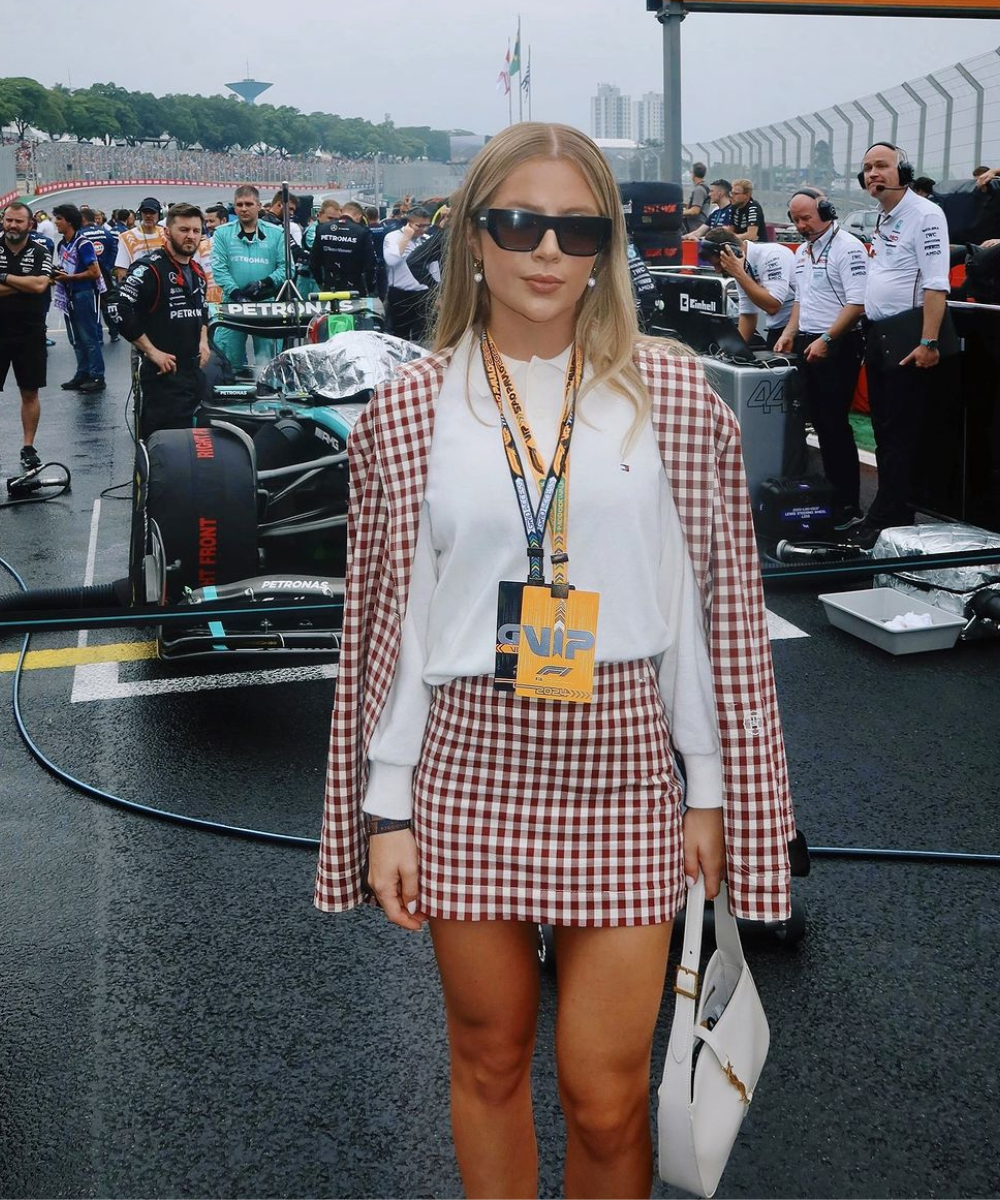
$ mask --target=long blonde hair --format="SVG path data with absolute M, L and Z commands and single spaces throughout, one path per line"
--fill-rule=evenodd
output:
M 468 242 L 476 212 L 489 207 L 492 196 L 511 173 L 533 159 L 564 160 L 576 166 L 592 189 L 600 214 L 612 218 L 612 237 L 595 261 L 596 286 L 587 288 L 578 309 L 575 336 L 592 373 L 580 394 L 603 384 L 629 399 L 636 408 L 637 424 L 649 411 L 649 396 L 632 356 L 640 335 L 628 267 L 626 230 L 618 186 L 604 156 L 592 140 L 578 130 L 563 124 L 524 122 L 509 127 L 489 141 L 471 163 L 463 184 L 453 198 L 448 242 L 442 263 L 440 295 L 433 337 L 434 350 L 453 349 L 470 329 L 478 333 L 489 325 L 490 297 L 488 286 L 475 282 L 473 258 Z

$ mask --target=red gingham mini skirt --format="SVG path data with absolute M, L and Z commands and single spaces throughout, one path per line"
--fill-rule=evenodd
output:
M 431 917 L 458 920 L 510 920 L 589 927 L 663 923 L 679 910 L 684 892 L 679 783 L 675 774 L 667 723 L 651 661 L 598 664 L 592 704 L 541 701 L 495 690 L 490 676 L 460 678 L 436 689 L 413 785 L 415 834 L 420 856 L 419 905 Z

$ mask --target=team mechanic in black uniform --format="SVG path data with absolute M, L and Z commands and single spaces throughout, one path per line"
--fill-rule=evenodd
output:
M 316 231 L 310 255 L 311 272 L 322 290 L 353 290 L 364 296 L 374 295 L 376 268 L 373 237 L 364 221 L 363 210 L 354 201 L 343 205 L 341 216 L 331 221 L 319 224 Z
M 46 385 L 47 358 L 45 324 L 46 298 L 52 280 L 53 264 L 51 249 L 29 239 L 33 218 L 30 208 L 20 200 L 7 205 L 3 219 L 3 235 L 0 239 L 0 390 L 12 365 L 21 397 L 21 416 L 24 444 L 20 454 L 21 467 L 27 471 L 39 467 L 42 463 L 33 444 L 40 417 L 39 390 Z
M 167 211 L 165 246 L 133 264 L 121 284 L 117 316 L 123 336 L 144 356 L 139 369 L 139 393 L 136 404 L 138 436 L 146 439 L 157 429 L 193 427 L 198 407 L 206 395 L 206 381 L 201 369 L 209 359 L 208 316 L 205 274 L 193 259 L 203 235 L 203 214 L 197 206 L 178 202 Z

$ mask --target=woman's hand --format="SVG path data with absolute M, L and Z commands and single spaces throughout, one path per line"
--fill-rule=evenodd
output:
M 721 807 L 708 809 L 698 808 L 688 808 L 683 817 L 684 867 L 689 886 L 693 886 L 703 871 L 705 879 L 706 899 L 713 899 L 719 894 L 725 863 L 725 848 L 723 818 L 723 811 Z
M 368 882 L 390 922 L 410 931 L 419 931 L 427 917 L 416 909 L 418 890 L 418 853 L 412 830 L 402 829 L 370 836 L 369 844 Z

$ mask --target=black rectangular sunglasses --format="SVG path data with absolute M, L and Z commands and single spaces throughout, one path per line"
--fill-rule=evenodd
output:
M 492 208 L 479 210 L 475 218 L 477 226 L 486 229 L 495 243 L 502 249 L 513 252 L 532 252 L 537 248 L 548 230 L 554 230 L 560 250 L 568 256 L 594 257 L 604 248 L 611 236 L 612 222 L 610 218 L 601 216 L 550 216 L 526 210 Z

